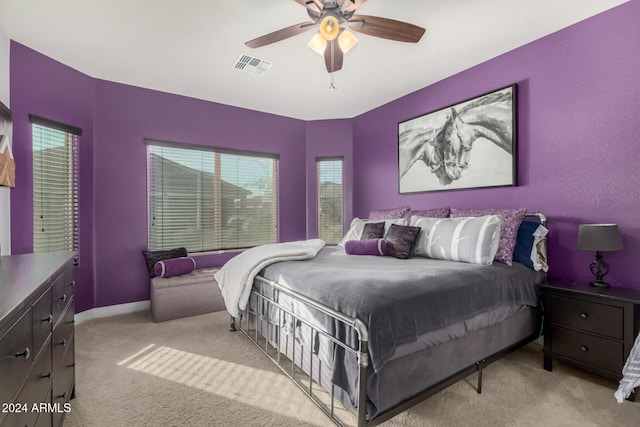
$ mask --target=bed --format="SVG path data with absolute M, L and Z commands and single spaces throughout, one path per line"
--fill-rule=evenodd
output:
M 271 263 L 260 270 L 253 283 L 246 310 L 231 317 L 230 330 L 242 330 L 335 424 L 377 425 L 473 373 L 477 373 L 477 392 L 482 392 L 482 368 L 508 353 L 534 340 L 541 333 L 541 316 L 538 308 L 537 285 L 545 281 L 545 272 L 536 271 L 516 262 L 510 267 L 500 263 L 482 265 L 427 258 L 355 257 L 346 255 L 341 247 L 323 247 L 312 259 Z M 536 213 L 528 215 L 546 226 L 545 215 Z

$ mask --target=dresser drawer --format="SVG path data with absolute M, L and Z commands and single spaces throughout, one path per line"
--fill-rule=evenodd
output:
M 59 320 L 60 316 L 64 311 L 74 293 L 73 270 L 70 268 L 65 268 L 55 279 L 52 286 L 52 301 L 53 325 L 55 326 Z
M 53 367 L 53 372 L 57 373 L 61 366 L 63 356 L 70 347 L 74 331 L 74 303 L 73 298 L 69 307 L 53 332 L 52 345 L 53 349 L 52 353 Z
M 552 346 L 551 350 L 553 354 L 563 356 L 596 368 L 602 369 L 621 376 L 622 369 L 624 364 L 623 347 L 623 343 L 557 327 L 552 327 Z
M 38 417 L 38 418 L 34 426 L 35 427 L 51 427 L 52 425 L 52 414 L 48 412 L 42 412 Z
M 38 358 L 28 379 L 19 395 L 16 399 L 16 403 L 23 405 L 27 408 L 27 412 L 15 413 L 9 418 L 12 422 L 5 421 L 5 424 L 19 426 L 34 426 L 39 415 L 38 410 L 32 411 L 34 404 L 49 403 L 50 389 L 52 381 L 51 362 L 50 353 L 44 353 Z
M 12 402 L 21 385 L 27 377 L 31 368 L 32 358 L 31 309 L 21 316 L 0 339 L 0 377 L 2 381 L 0 388 L 0 402 Z
M 54 376 L 52 390 L 52 403 L 57 406 L 57 410 L 52 413 L 52 421 L 54 427 L 61 426 L 65 414 L 70 410 L 69 406 L 64 407 L 69 402 L 74 387 L 75 381 L 74 341 L 72 336 L 68 350 L 64 355 L 59 369 Z
M 51 333 L 53 319 L 51 309 L 51 289 L 47 288 L 46 292 L 42 295 L 32 308 L 32 319 L 33 341 L 34 356 L 37 356 Z
M 594 333 L 617 339 L 623 339 L 623 309 L 619 307 L 585 301 L 571 298 L 567 298 L 553 295 L 550 299 L 551 304 L 550 317 L 551 323 Z

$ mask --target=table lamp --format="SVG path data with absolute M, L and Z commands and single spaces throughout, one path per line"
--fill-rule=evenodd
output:
M 602 279 L 609 271 L 609 266 L 604 260 L 601 252 L 608 251 L 618 251 L 623 249 L 623 246 L 617 224 L 581 224 L 579 227 L 579 232 L 577 245 L 577 249 L 582 250 L 590 250 L 596 252 L 595 260 L 590 264 L 590 270 L 595 277 L 595 281 L 590 282 L 591 286 L 606 288 L 610 285 Z

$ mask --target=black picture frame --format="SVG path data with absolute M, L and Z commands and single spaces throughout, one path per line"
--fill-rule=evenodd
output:
M 452 190 L 517 186 L 517 84 L 512 84 L 398 123 L 398 188 L 400 194 Z

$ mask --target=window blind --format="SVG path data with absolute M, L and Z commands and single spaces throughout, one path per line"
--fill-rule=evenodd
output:
M 318 237 L 329 244 L 337 244 L 343 235 L 343 158 L 316 158 L 317 180 L 318 185 L 317 194 L 317 213 Z
M 78 163 L 77 152 L 78 138 L 81 133 L 80 129 L 72 127 L 65 129 L 63 125 L 53 127 L 49 126 L 50 121 L 31 116 L 32 130 L 33 170 L 33 249 L 34 253 L 39 252 L 62 251 L 76 251 L 76 264 L 78 260 L 79 236 Z
M 196 252 L 245 248 L 277 241 L 278 207 L 278 190 L 277 185 L 278 157 L 246 153 L 148 141 L 147 149 L 148 239 L 149 250 L 163 250 L 185 246 L 189 252 Z

